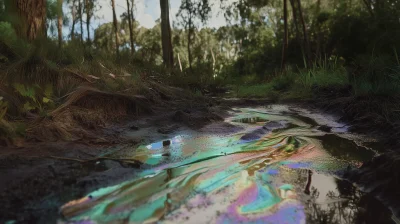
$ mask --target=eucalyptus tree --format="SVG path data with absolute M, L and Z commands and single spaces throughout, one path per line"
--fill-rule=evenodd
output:
M 173 51 L 172 42 L 171 27 L 169 17 L 169 0 L 160 0 L 161 16 L 161 33 L 163 57 L 163 62 L 165 66 L 170 70 L 173 66 Z
M 28 41 L 33 41 L 37 39 L 37 38 L 46 37 L 46 0 L 5 0 L 5 7 L 6 11 L 9 15 L 9 18 L 18 36 Z
M 130 42 L 131 54 L 132 56 L 135 52 L 134 38 L 133 33 L 133 27 L 134 19 L 133 12 L 134 0 L 126 0 L 127 8 L 127 18 L 129 25 L 129 30 Z
M 187 42 L 188 57 L 189 65 L 190 69 L 192 69 L 192 59 L 191 48 L 192 44 L 195 40 L 196 21 L 199 20 L 202 22 L 206 22 L 210 16 L 211 8 L 210 4 L 208 0 L 182 0 L 182 2 L 177 15 L 181 19 L 181 23 L 187 32 L 187 37 L 188 41 Z
M 117 60 L 118 60 L 120 56 L 119 53 L 119 36 L 118 23 L 115 8 L 115 0 L 111 0 L 113 16 L 113 23 L 115 39 L 116 50 L 116 54 Z
M 57 22 L 58 40 L 58 44 L 60 49 L 62 46 L 63 37 L 62 33 L 63 21 L 63 10 L 62 8 L 63 4 L 63 0 L 57 0 Z

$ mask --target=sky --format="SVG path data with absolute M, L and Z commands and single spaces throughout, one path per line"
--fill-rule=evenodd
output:
M 159 0 L 135 0 L 136 9 L 135 13 L 135 17 L 142 27 L 151 28 L 155 25 L 155 21 L 160 18 L 160 5 Z M 220 9 L 219 0 L 210 0 L 211 3 L 214 4 L 212 8 L 212 14 L 211 18 L 206 26 L 209 27 L 213 27 L 217 28 L 226 25 L 226 22 L 223 13 L 220 13 L 219 7 Z M 99 24 L 112 21 L 112 10 L 110 0 L 98 0 L 102 7 L 97 13 L 95 14 L 102 18 L 97 21 L 98 25 Z M 182 0 L 170 0 L 170 18 L 172 22 L 177 21 L 176 15 L 179 9 Z M 120 15 L 126 11 L 126 0 L 115 0 L 116 4 L 116 8 L 117 18 L 120 18 Z M 229 0 L 229 2 L 233 2 L 236 0 Z
M 142 26 L 146 28 L 151 28 L 155 26 L 155 21 L 160 18 L 160 0 L 135 0 L 135 9 L 134 14 L 135 18 L 139 23 Z M 94 30 L 100 25 L 105 23 L 112 22 L 112 13 L 111 0 L 97 0 L 101 8 L 95 12 L 95 18 L 91 20 L 91 38 L 93 38 Z M 218 28 L 227 24 L 223 14 L 220 9 L 220 0 L 209 0 L 212 6 L 211 17 L 206 24 L 200 24 L 200 27 L 206 26 L 204 27 Z M 170 0 L 170 17 L 171 25 L 178 21 L 176 15 L 179 9 L 182 0 Z M 120 16 L 126 11 L 126 0 L 115 0 L 117 19 L 120 20 Z M 68 38 L 71 30 L 71 22 L 68 25 L 63 27 L 63 34 L 64 38 Z M 64 11 L 66 16 L 71 20 L 71 13 L 68 5 L 64 5 Z M 239 0 L 225 0 L 225 4 L 232 4 Z M 88 37 L 85 28 L 84 34 L 84 38 Z M 56 33 L 54 31 L 52 36 L 56 37 Z

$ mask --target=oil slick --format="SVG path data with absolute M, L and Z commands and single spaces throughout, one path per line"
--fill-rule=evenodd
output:
M 67 203 L 60 209 L 64 219 L 59 222 L 74 223 L 151 223 L 159 221 L 165 223 L 283 223 L 305 223 L 315 218 L 310 210 L 317 208 L 323 212 L 333 203 L 344 203 L 348 200 L 340 198 L 339 181 L 333 176 L 348 168 L 360 166 L 364 160 L 375 154 L 363 147 L 339 149 L 324 149 L 324 133 L 294 116 L 273 114 L 260 110 L 242 110 L 234 115 L 227 122 L 243 126 L 244 130 L 237 133 L 216 136 L 204 134 L 193 136 L 177 136 L 169 140 L 171 144 L 165 145 L 163 141 L 139 147 L 131 153 L 133 158 L 142 162 L 146 168 L 137 178 L 111 187 L 100 189 L 81 199 Z M 270 125 L 268 130 L 256 131 L 272 121 L 282 125 Z M 256 132 L 258 138 L 243 140 L 243 136 Z M 346 150 L 358 150 L 357 153 L 346 154 Z M 349 218 L 338 215 L 332 219 Z M 167 150 L 169 157 L 162 156 Z

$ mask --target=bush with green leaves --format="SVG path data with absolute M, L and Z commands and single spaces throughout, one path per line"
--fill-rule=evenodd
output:
M 23 101 L 23 105 L 21 109 L 23 113 L 30 112 L 34 111 L 43 116 L 46 114 L 46 109 L 53 108 L 54 106 L 54 101 L 52 100 L 53 94 L 53 86 L 49 84 L 43 88 L 36 84 L 32 85 L 27 85 L 19 83 L 14 83 L 13 87 L 18 95 L 20 95 Z

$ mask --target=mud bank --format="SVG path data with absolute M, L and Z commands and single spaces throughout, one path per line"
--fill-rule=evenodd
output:
M 391 208 L 396 217 L 400 217 L 400 193 L 398 190 L 400 186 L 400 172 L 398 172 L 400 165 L 400 121 L 398 115 L 398 107 L 400 100 L 396 97 L 387 97 L 381 96 L 367 97 L 362 96 L 354 97 L 351 93 L 351 89 L 347 88 L 340 89 L 334 88 L 318 88 L 314 90 L 314 99 L 309 100 L 302 102 L 308 107 L 315 108 L 335 115 L 342 121 L 350 125 L 349 129 L 353 132 L 366 134 L 379 139 L 377 143 L 372 144 L 380 151 L 378 155 L 358 169 L 353 169 L 346 174 L 346 178 L 360 186 L 366 191 L 378 198 Z

